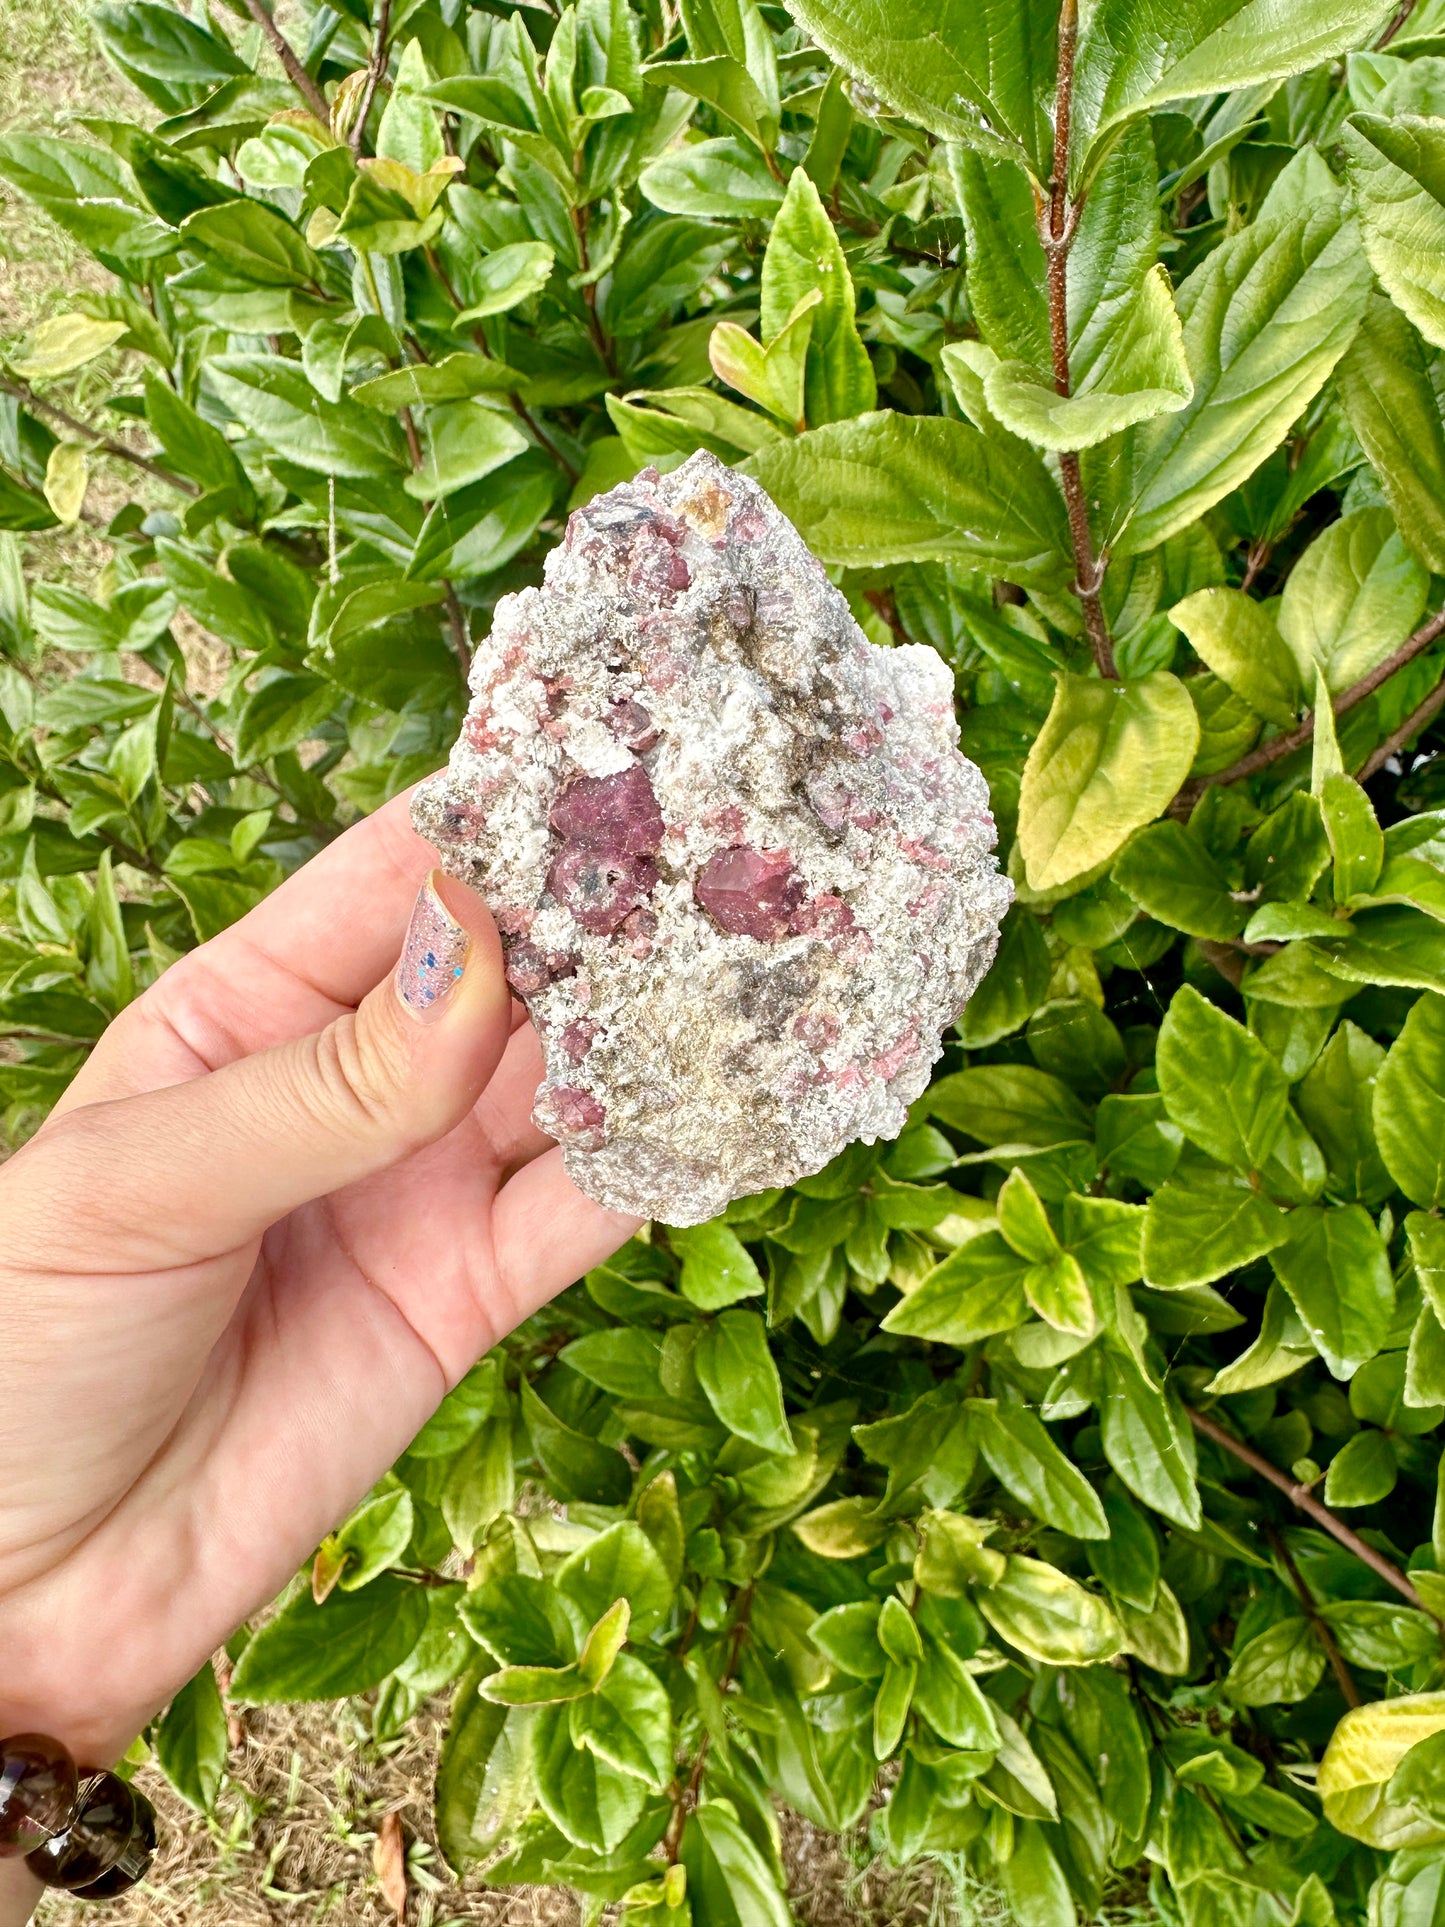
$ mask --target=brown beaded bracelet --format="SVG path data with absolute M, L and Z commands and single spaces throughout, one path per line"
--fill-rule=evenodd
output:
M 83 1899 L 108 1899 L 125 1892 L 146 1876 L 157 1844 L 156 1816 L 150 1802 L 116 1774 L 103 1770 L 79 1769 L 65 1745 L 48 1736 L 27 1732 L 0 1741 L 0 1860 L 21 1857 L 39 1880 Z

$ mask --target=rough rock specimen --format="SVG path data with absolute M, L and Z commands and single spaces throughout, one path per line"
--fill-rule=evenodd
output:
M 940 1050 L 940 1038 L 990 963 L 1012 890 L 993 863 L 994 828 L 982 775 L 958 750 L 951 673 L 928 646 L 874 647 L 797 533 L 756 484 L 701 451 L 662 480 L 651 468 L 575 512 L 537 587 L 503 598 L 470 672 L 474 699 L 447 769 L 418 792 L 413 818 L 450 870 L 482 891 L 504 936 L 510 982 L 529 1007 L 547 1062 L 534 1116 L 563 1146 L 573 1180 L 603 1203 L 682 1226 L 708 1219 L 734 1198 L 813 1174 L 852 1141 L 897 1135 Z

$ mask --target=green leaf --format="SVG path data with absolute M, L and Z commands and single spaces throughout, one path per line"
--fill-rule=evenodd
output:
M 1320 1764 L 1317 1786 L 1327 1821 L 1347 1836 L 1388 1852 L 1408 1848 L 1438 1849 L 1445 1841 L 1445 1824 L 1414 1802 L 1396 1804 L 1392 1797 L 1393 1777 L 1412 1750 L 1445 1728 L 1445 1693 L 1420 1693 L 1372 1702 L 1348 1711 L 1335 1729 Z
M 988 437 L 967 423 L 951 419 L 880 412 L 824 427 L 763 449 L 745 465 L 823 561 L 862 567 L 912 561 L 959 561 L 1025 578 L 1056 572 L 1067 545 L 1062 501 L 1039 456 L 1014 438 Z
M 247 198 L 232 200 L 196 210 L 181 223 L 180 234 L 186 245 L 215 260 L 229 276 L 258 287 L 293 287 L 316 286 L 324 271 L 318 258 L 294 226 L 280 212 L 263 202 Z
M 1317 667 L 1323 669 L 1330 692 L 1337 694 L 1376 668 L 1411 633 L 1424 610 L 1429 586 L 1427 573 L 1403 543 L 1388 509 L 1362 509 L 1329 526 L 1309 547 L 1290 572 L 1279 607 L 1279 630 L 1294 655 L 1302 687 L 1311 687 Z
M 576 1604 L 585 1622 L 593 1626 L 618 1600 L 628 1601 L 631 1635 L 634 1640 L 647 1639 L 664 1623 L 673 1605 L 675 1589 L 660 1556 L 643 1527 L 634 1521 L 621 1521 L 609 1527 L 571 1555 L 558 1567 L 553 1580 L 557 1593 Z
M 1258 603 L 1234 588 L 1214 585 L 1195 592 L 1169 610 L 1170 618 L 1185 634 L 1199 658 L 1262 717 L 1286 729 L 1297 720 L 1303 690 L 1299 663 L 1268 612 Z M 1313 651 L 1305 651 L 1310 661 L 1309 686 L 1313 685 Z M 1293 572 L 1285 593 L 1287 599 L 1296 576 Z
M 1318 1350 L 1336 1377 L 1347 1378 L 1378 1351 L 1388 1331 L 1396 1297 L 1385 1244 L 1375 1224 L 1360 1205 L 1331 1206 L 1305 1205 L 1289 1214 L 1287 1239 L 1271 1253 L 1271 1263 Z
M 358 1592 L 334 1592 L 322 1607 L 315 1604 L 308 1589 L 297 1594 L 276 1617 L 260 1628 L 249 1641 L 232 1676 L 231 1692 L 238 1700 L 253 1703 L 340 1698 L 370 1690 L 403 1662 L 421 1637 L 428 1614 L 422 1587 L 386 1574 Z
M 193 1806 L 207 1813 L 213 1811 L 224 1773 L 228 1744 L 227 1717 L 210 1661 L 174 1696 L 167 1710 L 151 1731 L 151 1741 L 158 1764 L 176 1790 Z
M 596 1691 L 589 1698 L 572 1702 L 570 1722 L 572 1741 L 619 1771 L 655 1791 L 663 1791 L 673 1775 L 672 1714 L 667 1692 L 654 1673 L 639 1659 L 624 1654 L 618 1657 Z
M 1005 428 L 1046 450 L 1086 449 L 1133 425 L 1181 408 L 1189 402 L 1194 388 L 1185 356 L 1181 325 L 1165 269 L 1156 265 L 1145 274 L 1111 334 L 1073 382 L 1069 396 L 1059 396 L 1050 379 L 1026 362 L 969 356 L 983 378 L 987 406 Z
M 693 1356 L 698 1379 L 716 1414 L 734 1435 L 747 1439 L 768 1452 L 789 1456 L 795 1451 L 783 1404 L 782 1387 L 769 1349 L 763 1320 L 756 1312 L 733 1310 L 722 1312 L 704 1327 Z
M 1122 1632 L 1117 1619 L 1106 1602 L 1055 1567 L 1036 1559 L 1010 1554 L 1004 1576 L 995 1586 L 977 1591 L 976 1604 L 994 1630 L 1020 1652 L 1041 1665 L 1083 1666 L 1109 1659 L 1122 1648 Z
M 679 1284 L 684 1296 L 705 1311 L 715 1311 L 750 1296 L 763 1294 L 765 1285 L 754 1260 L 735 1232 L 716 1220 L 700 1226 L 669 1230 L 669 1241 L 683 1261 Z
M 466 400 L 434 404 L 426 412 L 422 464 L 403 484 L 408 494 L 427 502 L 449 494 L 481 479 L 519 455 L 529 444 L 515 422 L 481 401 Z
M 1029 1317 L 1029 1307 L 1023 1289 L 1027 1268 L 998 1233 L 986 1232 L 971 1239 L 936 1266 L 882 1321 L 883 1330 L 958 1346 L 968 1345 L 995 1333 L 1014 1329 Z
M 961 140 L 989 154 L 1030 163 L 1042 180 L 1052 144 L 1044 104 L 1054 78 L 1055 13 L 1047 6 L 1008 0 L 982 0 L 977 6 L 946 0 L 941 5 L 919 0 L 790 0 L 789 12 L 841 67 L 862 79 L 887 104 L 941 138 Z
M 299 365 L 268 356 L 226 355 L 208 361 L 207 376 L 223 403 L 245 428 L 282 456 L 304 468 L 338 476 L 366 479 L 405 467 L 404 444 L 399 427 L 388 418 L 349 401 L 327 402 L 315 391 Z
M 1159 1034 L 1157 1069 L 1160 1089 L 1171 1117 L 1192 1141 L 1213 1158 L 1242 1171 L 1256 1170 L 1266 1162 L 1281 1132 L 1288 1100 L 1288 1083 L 1275 1058 L 1259 1040 L 1187 984 L 1174 995 Z
M 1332 1507 L 1349 1507 L 1375 1504 L 1388 1496 L 1395 1486 L 1398 1474 L 1396 1460 L 1389 1439 L 1384 1432 L 1367 1428 L 1345 1442 L 1330 1462 L 1324 1489 L 1325 1503 Z
M 484 1654 L 471 1665 L 458 1683 L 439 1761 L 435 1794 L 435 1815 L 439 1844 L 453 1869 L 486 1855 L 507 1823 L 508 1790 L 520 1790 L 530 1805 L 530 1788 L 525 1776 L 515 1774 L 508 1789 L 509 1748 L 503 1738 L 509 1710 L 482 1699 L 477 1689 L 482 1678 L 493 1669 L 493 1660 Z
M 1109 1531 L 1102 1504 L 1085 1478 L 1060 1450 L 1041 1421 L 1030 1411 L 977 1401 L 970 1405 L 970 1429 L 992 1473 L 1024 1507 L 1047 1523 L 1080 1539 L 1105 1539 Z
M 1225 1691 L 1241 1706 L 1262 1706 L 1293 1703 L 1307 1698 L 1321 1679 L 1326 1662 L 1325 1651 L 1309 1620 L 1301 1615 L 1282 1619 L 1247 1642 L 1234 1657 L 1225 1680 Z
M 1112 877 L 1147 914 L 1193 936 L 1225 942 L 1239 935 L 1248 919 L 1249 905 L 1238 901 L 1226 875 L 1205 844 L 1184 825 L 1166 819 L 1137 832 L 1114 863 Z
M 771 342 L 787 325 L 803 299 L 816 291 L 823 297 L 814 311 L 806 352 L 804 390 L 806 419 L 811 427 L 851 420 L 876 406 L 876 389 L 871 363 L 855 326 L 853 285 L 844 254 L 816 187 L 801 167 L 792 173 L 782 207 L 772 226 L 764 256 L 761 281 L 761 329 L 764 342 Z
M 1091 17 L 1079 53 L 1075 87 L 1084 108 L 1072 174 L 1086 176 L 1109 131 L 1131 117 L 1209 90 L 1232 90 L 1302 72 L 1369 42 L 1390 15 L 1389 4 L 1374 0 L 1362 7 L 1356 0 L 1322 0 L 1284 16 L 1269 0 L 1210 0 L 1209 4 L 1174 9 L 1164 0 L 1103 0 Z
M 1355 340 L 1339 366 L 1339 386 L 1352 427 L 1368 457 L 1405 541 L 1427 567 L 1438 573 L 1445 569 L 1445 431 L 1420 337 L 1400 312 L 1380 296 L 1371 296 Z
M 922 1100 L 932 1118 L 986 1145 L 1054 1146 L 1089 1135 L 1088 1113 L 1076 1095 L 1056 1077 L 1026 1065 L 1000 1064 L 975 1067 L 946 1076 L 933 1085 Z
M 545 1815 L 577 1847 L 608 1854 L 622 1842 L 641 1816 L 647 1797 L 643 1783 L 606 1762 L 592 1749 L 574 1744 L 570 1706 L 564 1703 L 543 1707 L 535 1717 L 532 1754 L 537 1799 Z
M 541 241 L 524 241 L 504 245 L 469 265 L 467 282 L 468 300 L 451 325 L 457 329 L 469 328 L 483 318 L 508 312 L 541 291 L 550 279 L 555 259 L 553 248 Z
M 520 1387 L 522 1411 L 537 1459 L 550 1482 L 567 1497 L 602 1505 L 625 1503 L 632 1485 L 626 1461 L 614 1450 L 564 1424 L 548 1408 L 525 1380 Z
M 1373 1108 L 1374 1126 L 1380 1152 L 1392 1178 L 1413 1202 L 1431 1211 L 1445 1201 L 1445 998 L 1428 994 L 1415 1002 L 1375 1081 Z
M 403 1486 L 394 1483 L 371 1495 L 332 1535 L 332 1543 L 346 1562 L 338 1582 L 344 1590 L 353 1591 L 373 1581 L 382 1572 L 401 1563 L 413 1534 L 414 1514 L 411 1493 Z
M 1302 1119 L 1326 1157 L 1333 1191 L 1347 1201 L 1378 1206 L 1392 1186 L 1379 1152 L 1373 1120 L 1374 1092 L 1386 1052 L 1349 1020 L 1342 1022 L 1297 1089 L 1296 1102 Z
M 1254 1188 L 1247 1176 L 1217 1166 L 1193 1165 L 1161 1186 L 1148 1200 L 1143 1241 L 1143 1266 L 1146 1282 L 1163 1290 L 1177 1289 L 1208 1283 L 1270 1252 L 1288 1235 L 1289 1217 Z
M 1353 193 L 1360 220 L 1365 253 L 1385 291 L 1429 342 L 1445 346 L 1445 277 L 1438 262 L 1445 235 L 1445 129 L 1438 120 L 1402 113 L 1393 115 L 1357 114 L 1342 129 Z
M 1192 1530 L 1198 1528 L 1203 1516 L 1195 1480 L 1196 1460 L 1192 1429 L 1173 1399 L 1150 1379 L 1132 1358 L 1116 1352 L 1104 1353 L 1105 1391 L 1099 1407 L 1104 1454 L 1125 1485 L 1141 1500 L 1177 1524 Z
M 1368 274 L 1341 201 L 1315 200 L 1301 217 L 1261 217 L 1215 249 L 1183 283 L 1176 296 L 1194 393 L 1186 407 L 1128 431 L 1124 454 L 1133 509 L 1117 549 L 1142 554 L 1185 527 L 1245 480 L 1277 445 L 1331 372 L 1355 332 L 1368 290 Z
M 658 156 L 642 172 L 637 183 L 643 194 L 662 212 L 708 218 L 769 220 L 775 216 L 783 200 L 783 188 L 769 171 L 759 149 L 731 136 L 701 141 Z
M 90 361 L 114 344 L 127 330 L 127 323 L 94 318 L 80 313 L 69 313 L 55 316 L 39 324 L 32 333 L 25 355 L 9 361 L 10 372 L 27 381 L 46 380 L 68 373 Z
M 1130 682 L 1061 675 L 1049 715 L 1025 763 L 1019 806 L 1019 841 L 1031 889 L 1042 891 L 1064 884 L 1107 861 L 1133 832 L 1159 814 L 1187 776 L 1200 735 L 1196 712 L 1183 685 L 1169 672 L 1160 671 Z

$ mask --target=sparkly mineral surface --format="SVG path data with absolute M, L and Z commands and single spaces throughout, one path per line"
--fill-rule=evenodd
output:
M 709 1219 L 732 1199 L 814 1174 L 853 1140 L 896 1136 L 941 1050 L 941 1037 L 991 962 L 1011 889 L 994 865 L 994 827 L 982 775 L 958 750 L 951 672 L 927 645 L 873 646 L 798 534 L 755 483 L 701 451 L 662 479 L 650 468 L 571 515 L 565 540 L 547 559 L 544 585 L 503 598 L 471 668 L 472 704 L 447 770 L 419 790 L 413 817 L 448 869 L 481 891 L 502 931 L 510 983 L 529 1008 L 547 1065 L 534 1117 L 562 1146 L 574 1182 L 606 1205 L 681 1226 Z

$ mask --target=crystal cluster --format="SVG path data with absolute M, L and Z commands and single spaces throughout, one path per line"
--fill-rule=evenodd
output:
M 473 701 L 447 770 L 419 790 L 413 816 L 448 868 L 483 894 L 503 934 L 509 979 L 530 1010 L 547 1063 L 534 1116 L 562 1144 L 575 1183 L 605 1204 L 681 1226 L 704 1221 L 735 1198 L 813 1174 L 853 1140 L 896 1136 L 941 1049 L 940 1038 L 992 960 L 1011 887 L 997 872 L 986 784 L 958 749 L 951 674 L 931 647 L 874 647 L 793 527 L 755 483 L 701 451 L 663 479 L 650 468 L 571 515 L 565 540 L 547 559 L 544 585 L 503 598 L 471 670 Z

